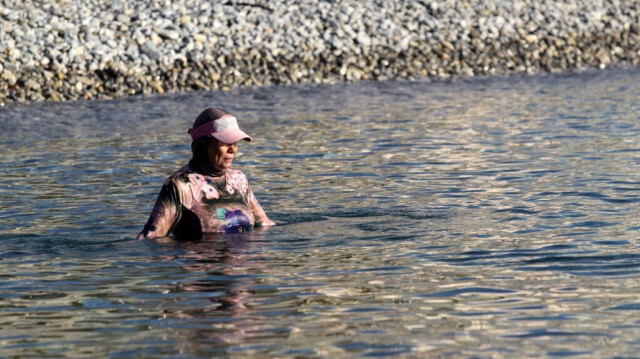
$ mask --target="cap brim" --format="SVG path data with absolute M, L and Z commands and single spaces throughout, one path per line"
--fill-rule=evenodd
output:
M 251 137 L 241 130 L 237 129 L 228 129 L 218 132 L 212 133 L 212 136 L 223 143 L 230 144 L 240 141 L 240 140 L 251 141 L 252 139 Z

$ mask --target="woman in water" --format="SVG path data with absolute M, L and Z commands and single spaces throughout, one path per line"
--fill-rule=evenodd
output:
M 193 140 L 191 145 L 193 156 L 189 163 L 168 178 L 163 185 L 147 223 L 139 234 L 137 239 L 166 236 L 172 234 L 179 236 L 199 236 L 204 233 L 233 232 L 248 230 L 255 226 L 268 226 L 276 224 L 268 218 L 253 193 L 246 177 L 241 171 L 231 168 L 233 160 L 238 151 L 238 140 L 252 141 L 250 137 L 239 128 L 235 117 L 220 108 L 208 108 L 198 116 L 189 132 Z

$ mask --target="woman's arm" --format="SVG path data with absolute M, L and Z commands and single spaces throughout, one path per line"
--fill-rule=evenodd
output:
M 173 181 L 169 181 L 164 184 L 158 196 L 149 218 L 142 231 L 138 234 L 137 239 L 160 237 L 167 236 L 179 219 L 180 197 Z
M 271 226 L 277 224 L 268 217 L 265 212 L 262 208 L 257 199 L 253 193 L 250 186 L 248 188 L 248 194 L 249 204 L 254 216 L 255 222 L 255 226 L 259 227 L 260 226 Z

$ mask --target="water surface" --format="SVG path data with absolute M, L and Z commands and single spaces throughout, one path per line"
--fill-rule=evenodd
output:
M 0 355 L 10 357 L 213 357 L 217 356 L 338 357 L 596 357 L 635 356 L 640 348 L 640 253 L 638 249 L 640 186 L 640 70 L 614 70 L 568 75 L 498 78 L 443 82 L 394 82 L 278 87 L 68 103 L 7 104 L 0 109 L 0 147 L 3 176 L 0 182 Z M 192 241 L 134 239 L 148 215 L 163 180 L 188 160 L 190 152 L 187 130 L 195 116 L 207 106 L 221 106 L 234 113 L 255 141 L 242 145 L 235 165 L 247 174 L 262 206 L 279 225 L 269 229 L 229 235 L 211 235 Z

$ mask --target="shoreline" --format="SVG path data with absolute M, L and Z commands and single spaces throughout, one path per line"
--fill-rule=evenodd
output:
M 558 72 L 638 65 L 640 61 L 640 0 L 618 4 L 606 4 L 593 0 L 548 4 L 543 0 L 509 2 L 473 0 L 462 3 L 453 0 L 396 2 L 391 0 L 369 1 L 289 1 L 273 4 L 267 1 L 228 2 L 212 4 L 189 0 L 173 1 L 169 3 L 98 0 L 89 2 L 57 1 L 52 3 L 7 1 L 0 11 L 0 90 L 0 103 L 118 98 L 133 95 L 304 83 L 332 83 L 345 81 L 402 79 L 417 80 L 548 72 Z

